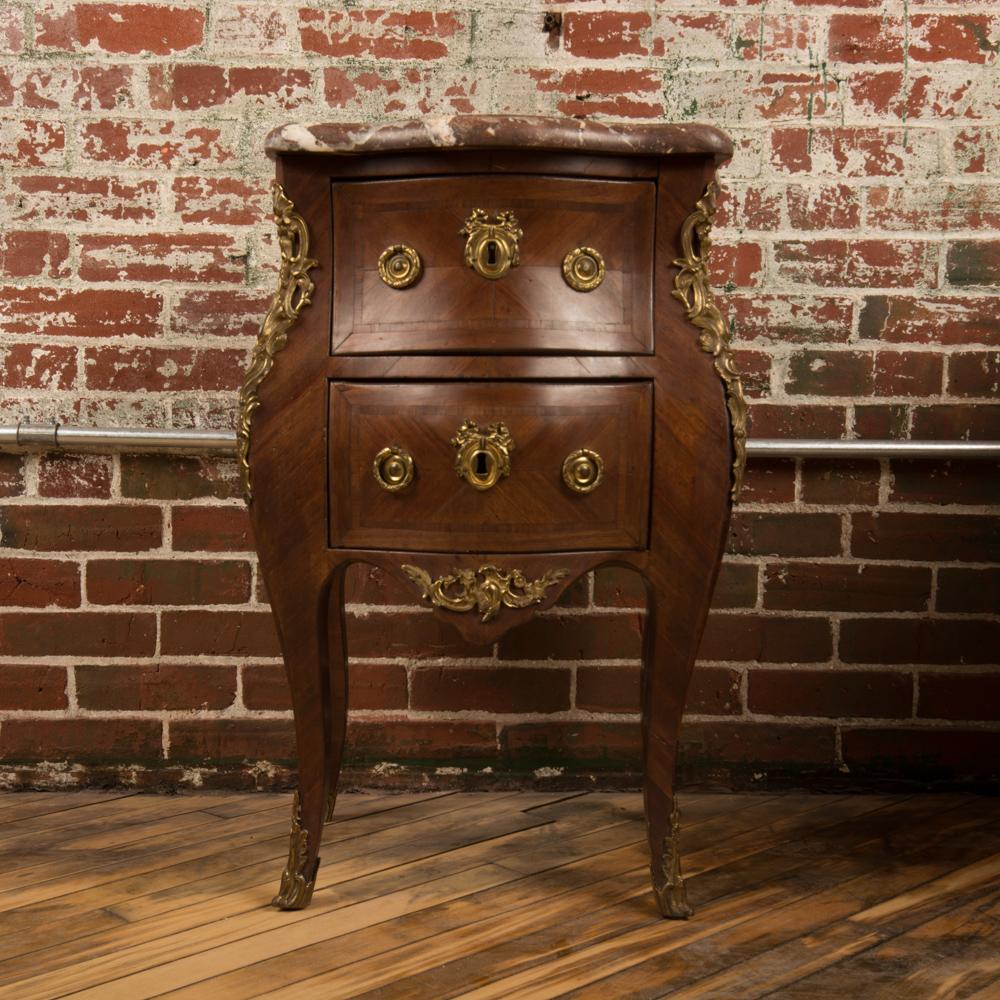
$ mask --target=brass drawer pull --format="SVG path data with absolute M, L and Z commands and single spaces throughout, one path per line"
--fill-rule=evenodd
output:
M 524 234 L 512 211 L 500 211 L 493 222 L 489 222 L 489 215 L 485 210 L 477 208 L 472 211 L 459 235 L 467 235 L 464 258 L 466 264 L 486 279 L 495 280 L 504 276 L 510 268 L 519 264 L 519 241 Z
M 563 480 L 570 489 L 578 493 L 585 494 L 594 491 L 601 482 L 603 478 L 604 463 L 600 455 L 594 451 L 587 449 L 580 449 L 568 455 L 563 464 L 562 471 Z
M 501 478 L 510 475 L 510 453 L 515 447 L 508 428 L 502 422 L 489 425 L 485 430 L 481 430 L 475 421 L 466 420 L 450 443 L 459 450 L 454 464 L 457 474 L 475 488 L 483 491 L 492 488 Z
M 602 255 L 596 250 L 590 247 L 578 247 L 566 255 L 562 264 L 563 276 L 567 283 L 577 291 L 588 292 L 598 287 L 605 278 L 605 265 Z
M 378 261 L 378 270 L 381 280 L 387 285 L 393 288 L 400 289 L 406 288 L 416 283 L 422 273 L 422 261 L 417 251 L 411 247 L 401 244 L 388 246 L 381 254 Z
M 414 464 L 412 456 L 397 446 L 389 446 L 380 450 L 375 457 L 373 463 L 373 475 L 380 486 L 388 492 L 397 492 L 403 489 L 412 482 L 414 474 Z

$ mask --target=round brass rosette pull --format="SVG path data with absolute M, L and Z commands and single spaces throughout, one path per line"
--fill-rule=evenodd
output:
M 577 291 L 588 292 L 598 287 L 605 278 L 605 265 L 602 255 L 596 250 L 590 247 L 578 247 L 565 256 L 562 267 L 564 277 L 567 283 Z
M 395 492 L 402 490 L 412 482 L 414 474 L 414 463 L 411 456 L 397 446 L 382 448 L 373 459 L 373 475 L 380 486 L 386 491 Z
M 387 247 L 380 256 L 378 262 L 378 270 L 381 280 L 387 285 L 393 288 L 400 289 L 406 288 L 414 284 L 422 274 L 422 264 L 420 256 L 416 250 L 406 245 L 399 244 Z
M 483 491 L 490 489 L 502 478 L 510 474 L 511 464 L 510 453 L 514 447 L 513 440 L 505 423 L 495 423 L 482 430 L 475 421 L 466 420 L 450 443 L 458 450 L 455 463 L 456 474 L 476 489 Z
M 602 482 L 604 465 L 603 461 L 599 454 L 589 449 L 580 449 L 568 455 L 563 464 L 562 471 L 563 480 L 570 489 L 577 493 L 586 494 L 592 492 Z

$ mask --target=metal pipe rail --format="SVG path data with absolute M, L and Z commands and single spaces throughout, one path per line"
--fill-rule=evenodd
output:
M 57 424 L 34 424 L 23 422 L 14 425 L 0 425 L 0 451 L 35 451 L 108 452 L 195 454 L 233 454 L 236 449 L 236 436 L 233 430 L 117 427 L 79 427 Z M 750 439 L 747 446 L 748 456 L 755 458 L 917 459 L 1000 459 L 1000 441 L 922 441 L 791 439 Z

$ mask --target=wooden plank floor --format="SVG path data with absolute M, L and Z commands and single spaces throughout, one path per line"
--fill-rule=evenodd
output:
M 344 794 L 327 830 L 315 899 L 308 910 L 284 914 L 267 906 L 286 856 L 290 798 L 283 794 L 192 794 L 175 797 L 79 792 L 0 794 L 0 998 L 53 998 L 343 998 L 587 998 L 873 998 L 1000 998 L 1000 800 L 967 796 L 682 795 L 682 855 L 695 917 L 683 923 L 659 919 L 649 890 L 641 801 L 637 794 Z

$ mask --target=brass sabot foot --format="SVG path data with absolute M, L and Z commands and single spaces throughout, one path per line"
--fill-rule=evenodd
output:
M 651 869 L 653 881 L 653 887 L 661 914 L 670 919 L 689 919 L 693 914 L 693 910 L 687 900 L 685 884 L 681 875 L 679 839 L 680 829 L 680 819 L 679 810 L 675 801 L 670 818 L 670 834 L 663 839 L 658 872 L 656 858 L 651 859 Z
M 308 855 L 308 831 L 302 829 L 299 796 L 297 791 L 293 797 L 292 818 L 288 860 L 282 875 L 278 894 L 273 898 L 271 905 L 283 910 L 295 910 L 305 908 L 311 900 L 314 890 L 316 873 L 320 862 L 318 858 L 310 865 L 307 859 Z M 304 865 L 309 871 L 302 871 Z
M 654 886 L 654 891 L 661 914 L 668 919 L 689 919 L 693 914 L 693 909 L 688 902 L 686 894 L 686 888 L 682 880 L 679 883 L 658 888 Z

